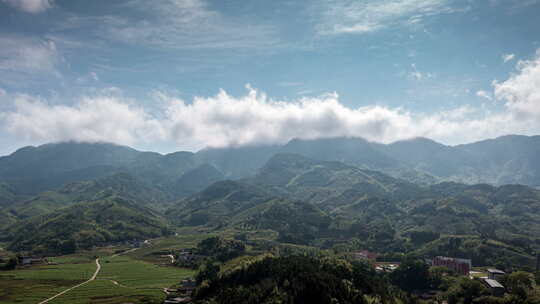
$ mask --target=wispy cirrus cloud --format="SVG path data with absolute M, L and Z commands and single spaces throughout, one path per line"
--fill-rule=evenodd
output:
M 277 45 L 279 40 L 274 26 L 245 20 L 239 17 L 228 17 L 213 9 L 204 0 L 170 0 L 160 1 L 129 0 L 114 3 L 118 13 L 111 12 L 106 15 L 96 16 L 84 16 L 74 15 L 57 25 L 60 30 L 77 28 L 89 30 L 102 39 L 112 42 L 132 44 L 144 47 L 171 49 L 219 49 L 242 48 L 260 48 Z
M 31 72 L 42 71 L 46 71 L 50 72 L 55 70 L 55 67 L 60 58 L 56 45 L 53 41 L 47 40 L 32 39 L 17 37 L 10 37 L 0 36 L 0 43 L 2 46 L 0 49 L 0 70 L 9 71 L 26 71 Z
M 514 58 L 515 60 L 515 54 L 503 54 L 502 57 L 503 62 L 506 63 L 513 60 Z
M 35 14 L 43 12 L 53 7 L 53 0 L 2 0 L 2 2 L 6 3 L 15 8 L 24 12 L 29 13 Z
M 30 38 L 17 36 L 0 36 L 0 71 L 3 75 L 0 79 L 0 84 L 15 86 L 25 82 L 31 82 L 41 77 L 47 76 L 60 77 L 59 66 L 64 60 L 57 48 L 55 42 L 51 40 Z
M 316 6 L 314 10 L 320 15 L 321 22 L 317 26 L 318 33 L 322 35 L 353 34 L 360 34 L 374 32 L 382 29 L 399 25 L 413 25 L 423 22 L 427 17 L 465 10 L 452 7 L 449 0 L 369 0 L 365 1 L 343 0 L 327 0 Z

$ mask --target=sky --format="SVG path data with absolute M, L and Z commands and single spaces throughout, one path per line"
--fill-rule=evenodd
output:
M 417 137 L 427 137 L 448 145 L 462 144 L 509 134 L 539 135 L 540 129 L 540 0 L 309 0 L 305 1 L 159 0 L 0 0 L 0 155 L 6 155 L 23 146 L 63 141 L 110 142 L 165 153 L 182 150 L 195 151 L 203 148 L 285 143 L 293 138 L 309 139 L 341 136 L 358 137 L 385 143 Z

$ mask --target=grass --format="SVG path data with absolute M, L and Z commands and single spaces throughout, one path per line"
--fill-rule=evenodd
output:
M 0 272 L 0 302 L 5 304 L 12 303 L 32 303 L 34 304 L 68 288 L 88 279 L 95 270 L 95 265 L 92 261 L 86 263 L 70 264 L 50 265 Z
M 140 248 L 135 251 L 125 254 L 128 256 L 138 260 L 142 260 L 150 263 L 159 264 L 166 263 L 170 259 L 161 257 L 161 255 L 171 253 L 186 248 L 195 248 L 199 242 L 209 237 L 214 236 L 214 234 L 202 233 L 195 234 L 183 232 L 179 232 L 177 236 L 174 236 L 150 240 L 150 246 Z
M 159 266 L 139 260 L 123 256 L 117 256 L 113 257 L 105 257 L 100 260 L 102 267 L 97 279 L 58 298 L 50 302 L 52 304 L 84 304 L 88 303 L 97 304 L 138 303 L 161 303 L 165 298 L 165 294 L 162 289 L 177 283 L 182 279 L 194 275 L 193 271 L 179 268 Z
M 166 295 L 160 289 L 139 289 L 124 287 L 115 284 L 109 280 L 98 279 L 71 291 L 49 302 L 51 304 L 89 304 L 87 303 L 98 304 L 139 303 L 162 303 Z
M 102 270 L 96 279 L 112 280 L 116 281 L 120 284 L 131 288 L 154 289 L 162 290 L 164 288 L 179 282 L 183 278 L 189 277 L 194 275 L 194 271 L 170 266 L 169 267 L 159 266 L 153 264 L 123 256 L 105 258 L 101 260 Z
M 85 303 L 106 304 L 131 303 L 162 303 L 165 297 L 164 288 L 178 283 L 181 279 L 193 276 L 195 271 L 169 266 L 159 266 L 147 261 L 161 259 L 160 263 L 165 264 L 168 260 L 159 257 L 158 252 L 195 246 L 200 239 L 205 237 L 198 236 L 181 235 L 175 237 L 152 240 L 151 246 L 138 249 L 123 256 L 111 256 L 118 248 L 109 247 L 65 256 L 48 258 L 54 265 L 35 266 L 31 268 L 0 272 L 0 304 L 35 304 L 81 282 L 86 281 L 94 272 L 96 268 L 94 261 L 95 257 L 100 257 L 101 270 L 96 280 L 75 289 L 49 302 L 53 304 L 81 304 Z

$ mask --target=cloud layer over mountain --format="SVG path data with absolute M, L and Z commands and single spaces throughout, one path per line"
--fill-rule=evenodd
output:
M 304 97 L 292 102 L 275 100 L 248 86 L 246 95 L 239 97 L 232 96 L 223 90 L 213 97 L 196 97 L 191 103 L 159 91 L 154 94 L 155 102 L 162 105 L 158 110 L 142 107 L 137 101 L 115 96 L 84 97 L 74 105 L 53 105 L 44 100 L 26 95 L 19 95 L 14 98 L 14 109 L 1 114 L 2 127 L 16 136 L 39 142 L 71 140 L 84 141 L 108 141 L 117 143 L 135 145 L 143 143 L 158 144 L 168 143 L 176 147 L 186 149 L 197 149 L 205 146 L 220 147 L 237 145 L 282 143 L 294 138 L 317 138 L 341 136 L 356 136 L 379 142 L 387 142 L 419 136 L 428 137 L 450 144 L 472 141 L 511 133 L 528 134 L 540 134 L 540 50 L 533 60 L 519 62 L 515 73 L 504 82 L 494 82 L 492 95 L 496 101 L 504 104 L 502 111 L 492 112 L 468 106 L 456 108 L 452 110 L 428 114 L 414 114 L 403 109 L 375 105 L 351 109 L 340 102 L 338 94 L 330 93 L 315 97 Z

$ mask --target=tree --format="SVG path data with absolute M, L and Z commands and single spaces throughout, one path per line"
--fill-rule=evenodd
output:
M 63 254 L 71 254 L 76 252 L 78 245 L 77 247 L 77 242 L 73 239 L 69 239 L 60 243 L 60 252 Z
M 522 271 L 517 271 L 505 276 L 504 283 L 511 293 L 518 296 L 522 299 L 526 299 L 531 291 L 532 291 L 535 285 L 534 276 L 530 273 Z
M 6 264 L 1 268 L 4 270 L 12 270 L 16 268 L 18 264 L 18 259 L 15 257 L 10 257 Z
M 435 288 L 436 289 L 443 285 L 445 275 L 454 275 L 454 272 L 448 268 L 443 266 L 434 266 L 429 269 L 430 282 L 431 288 Z
M 200 284 L 204 281 L 212 281 L 218 278 L 219 273 L 220 269 L 219 265 L 217 265 L 211 262 L 207 262 L 203 267 L 197 274 L 195 280 L 196 278 L 197 283 Z
M 440 237 L 440 233 L 431 231 L 411 231 L 410 234 L 411 242 L 415 244 L 415 245 L 419 245 L 433 241 L 439 238 Z
M 475 303 L 474 300 L 483 296 L 487 296 L 489 293 L 487 289 L 481 282 L 463 277 L 459 279 L 450 287 L 446 293 L 446 295 L 449 304 L 470 304 Z
M 429 274 L 429 266 L 421 260 L 407 259 L 391 274 L 392 282 L 404 290 L 410 292 L 414 290 L 424 289 L 429 288 L 430 275 Z

